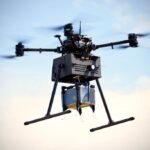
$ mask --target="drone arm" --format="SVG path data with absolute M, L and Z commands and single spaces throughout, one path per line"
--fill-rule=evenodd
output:
M 128 40 L 122 40 L 124 41 L 113 42 L 104 44 L 96 45 L 95 44 L 94 50 L 98 49 L 99 48 L 107 47 L 111 46 L 113 50 L 113 46 L 116 45 L 125 44 L 131 42 Z
M 26 52 L 24 51 L 29 52 L 41 52 L 39 53 L 44 52 L 54 52 L 61 53 L 60 48 L 61 47 L 59 47 L 54 49 L 40 48 L 24 48 L 23 51 Z
M 24 48 L 24 44 L 23 46 L 20 42 L 20 44 L 16 45 L 16 56 L 23 56 L 24 54 L 24 52 L 41 52 L 39 53 L 44 52 L 53 52 L 62 53 L 61 47 L 58 47 L 53 49 L 49 49 L 45 48 L 46 49 L 40 48 Z
M 116 45 L 124 44 L 129 43 L 129 46 L 132 47 L 138 47 L 137 34 L 133 33 L 129 33 L 131 34 L 128 34 L 128 40 L 126 40 L 115 42 L 109 43 L 98 45 L 93 46 L 93 50 L 95 50 L 99 48 L 111 46 L 113 50 L 113 46 Z

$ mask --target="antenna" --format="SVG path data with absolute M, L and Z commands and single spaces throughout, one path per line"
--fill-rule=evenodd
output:
M 81 35 L 81 22 L 80 20 L 79 29 L 79 35 Z

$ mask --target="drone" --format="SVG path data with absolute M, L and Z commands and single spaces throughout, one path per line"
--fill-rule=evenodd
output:
M 62 40 L 60 35 L 54 35 L 59 41 L 61 46 L 54 48 L 26 48 L 22 42 L 18 42 L 16 46 L 15 56 L 5 56 L 5 58 L 11 58 L 24 56 L 24 52 L 53 52 L 61 54 L 61 55 L 53 60 L 52 73 L 52 80 L 54 83 L 47 111 L 44 117 L 39 118 L 29 121 L 24 122 L 24 125 L 28 125 L 34 123 L 52 118 L 71 113 L 72 109 L 78 111 L 81 116 L 83 107 L 90 107 L 94 113 L 95 111 L 95 85 L 90 84 L 91 81 L 95 81 L 103 103 L 107 116 L 108 120 L 108 124 L 97 127 L 90 129 L 91 132 L 123 123 L 134 120 L 136 118 L 131 117 L 117 121 L 113 121 L 101 87 L 99 80 L 101 77 L 101 66 L 100 57 L 92 54 L 91 52 L 96 50 L 100 48 L 109 47 L 114 48 L 114 46 L 118 45 L 122 48 L 129 48 L 127 47 L 138 48 L 138 42 L 137 38 L 140 37 L 148 36 L 150 33 L 140 34 L 132 33 L 128 34 L 128 39 L 120 41 L 113 42 L 102 44 L 97 45 L 92 42 L 92 39 L 82 34 L 81 27 L 81 21 L 79 27 L 79 31 L 75 34 L 72 23 L 68 23 L 64 25 L 52 28 L 57 31 L 62 30 L 64 31 L 65 40 Z M 57 87 L 59 82 L 69 84 L 69 86 L 62 86 L 61 91 L 62 111 L 55 114 L 51 114 L 51 112 Z M 127 45 L 121 45 L 123 44 L 129 44 Z

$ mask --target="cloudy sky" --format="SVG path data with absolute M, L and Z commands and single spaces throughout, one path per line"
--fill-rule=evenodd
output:
M 150 47 L 149 38 L 139 39 L 139 48 L 129 48 L 125 50 L 111 50 L 111 48 L 105 48 L 97 50 L 93 54 L 101 56 L 102 76 L 100 81 L 112 115 L 113 120 L 118 120 L 132 116 L 137 120 L 91 133 L 89 131 L 90 128 L 102 125 L 108 122 L 98 91 L 96 90 L 96 112 L 93 114 L 89 108 L 83 109 L 83 114 L 81 118 L 75 110 L 71 114 L 27 126 L 22 125 L 25 121 L 45 115 L 53 84 L 51 80 L 51 74 L 52 60 L 60 55 L 52 53 L 33 53 L 25 53 L 24 57 L 11 60 L 0 59 L 0 127 L 0 149 L 5 150 L 29 150 L 33 149 L 40 150 L 55 150 L 64 149 L 68 150 L 85 149 L 89 150 L 92 149 L 97 150 L 101 149 L 110 150 L 114 149 L 119 150 L 149 150 L 150 146 L 149 142 L 150 136 L 150 131 L 149 127 L 150 121 L 149 113 L 150 105 L 150 53 L 149 49 Z M 60 45 L 53 36 L 56 32 L 47 32 L 40 27 L 45 27 L 59 25 L 75 20 L 75 26 L 78 27 L 78 22 L 82 19 L 83 32 L 93 39 L 94 43 L 98 44 L 127 39 L 127 33 L 134 33 L 150 32 L 150 8 L 149 10 L 150 2 L 147 0 L 138 1 L 134 0 L 131 1 L 127 0 L 123 1 L 115 0 L 64 0 L 60 1 L 38 0 L 1 0 L 0 3 L 0 42 L 0 55 L 10 54 L 14 54 L 15 50 L 14 47 L 18 40 L 28 39 L 28 43 L 24 46 L 29 47 L 54 48 Z M 61 101 L 60 88 L 59 84 L 54 103 L 53 112 L 61 111 Z

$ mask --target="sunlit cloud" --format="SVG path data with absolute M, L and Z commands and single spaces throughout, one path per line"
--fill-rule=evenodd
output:
M 136 82 L 137 86 L 139 86 L 139 87 L 144 89 L 149 88 L 150 88 L 150 77 L 148 76 L 142 76 L 138 78 Z
M 105 89 L 104 92 L 113 119 L 117 120 L 132 116 L 136 117 L 135 121 L 107 129 L 95 132 L 91 134 L 89 131 L 90 128 L 102 125 L 107 123 L 107 117 L 105 113 L 98 90 L 96 93 L 96 111 L 93 115 L 90 109 L 83 109 L 83 115 L 80 117 L 78 113 L 74 110 L 72 114 L 52 119 L 27 126 L 23 126 L 23 122 L 38 117 L 42 117 L 45 113 L 47 108 L 48 100 L 47 96 L 37 94 L 34 98 L 38 97 L 35 102 L 32 96 L 27 94 L 26 96 L 22 97 L 21 96 L 13 98 L 10 102 L 3 106 L 5 110 L 7 107 L 7 112 L 3 112 L 1 116 L 1 128 L 3 131 L 0 136 L 1 140 L 1 148 L 4 150 L 10 149 L 10 147 L 14 149 L 18 149 L 17 147 L 24 149 L 30 149 L 31 144 L 32 142 L 32 148 L 35 148 L 39 150 L 45 148 L 45 149 L 52 148 L 58 149 L 63 147 L 67 150 L 73 145 L 75 150 L 80 144 L 80 149 L 84 148 L 84 144 L 80 143 L 86 140 L 89 146 L 85 149 L 89 150 L 89 147 L 94 147 L 98 150 L 99 144 L 99 136 L 103 138 L 103 143 L 101 143 L 101 147 L 103 147 L 107 150 L 111 150 L 109 146 L 106 146 L 105 142 L 109 142 L 114 134 L 120 136 L 119 143 L 113 143 L 113 147 L 117 146 L 126 148 L 133 147 L 137 150 L 139 146 L 148 145 L 149 126 L 150 120 L 148 114 L 150 106 L 149 102 L 150 94 L 150 77 L 144 76 L 137 79 L 136 84 L 141 88 L 135 88 L 128 92 L 122 92 L 109 89 Z M 55 96 L 54 107 L 52 113 L 61 111 L 61 102 L 60 93 Z M 139 136 L 138 139 L 132 139 L 129 135 L 131 133 L 135 136 Z M 41 140 L 42 142 L 41 146 L 37 146 L 37 142 L 39 143 Z M 67 145 L 63 145 L 69 140 L 70 141 Z M 141 142 L 136 147 L 136 143 L 139 141 Z M 48 144 L 52 140 L 54 144 Z M 91 143 L 91 136 L 94 138 Z M 126 137 L 126 142 L 125 142 L 123 137 Z M 61 140 L 64 136 L 65 134 L 65 139 Z M 73 141 L 77 141 L 76 142 L 75 146 Z M 9 141 L 9 145 L 7 144 Z

